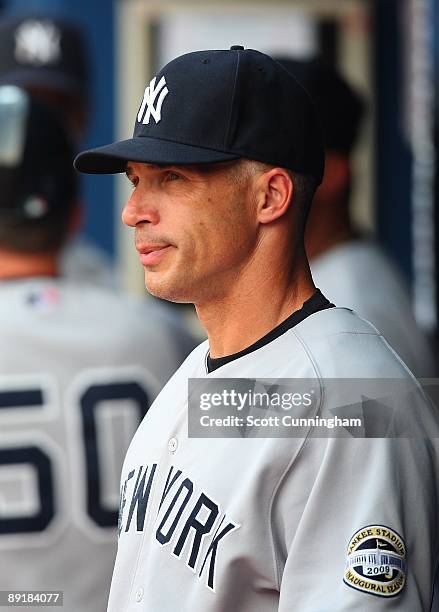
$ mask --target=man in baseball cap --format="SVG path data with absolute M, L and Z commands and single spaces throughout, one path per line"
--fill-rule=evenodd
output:
M 84 137 L 87 127 L 90 107 L 89 90 L 89 78 L 90 58 L 87 52 L 87 45 L 83 32 L 76 24 L 49 15 L 36 13 L 16 16 L 5 16 L 0 19 L 0 84 L 18 85 L 29 92 L 33 97 L 49 107 L 69 133 L 73 143 L 77 145 Z M 114 287 L 117 283 L 111 260 L 92 240 L 79 235 L 83 220 L 84 212 L 82 201 L 78 198 L 75 202 L 74 212 L 70 228 L 70 238 L 64 245 L 59 255 L 62 274 L 73 280 L 84 281 Z
M 304 247 L 304 226 L 313 195 L 323 176 L 323 151 L 317 114 L 308 94 L 278 62 L 257 51 L 235 46 L 228 50 L 200 51 L 184 55 L 167 64 L 147 85 L 137 113 L 133 138 L 81 153 L 74 163 L 81 172 L 125 172 L 134 189 L 123 211 L 123 221 L 135 230 L 135 241 L 149 292 L 171 301 L 193 303 L 209 338 L 194 350 L 157 398 L 132 440 L 122 470 L 119 521 L 119 541 L 108 610 L 235 612 L 378 610 L 397 606 L 407 612 L 429 609 L 438 540 L 435 503 L 438 485 L 437 443 L 417 443 L 439 431 L 437 419 L 412 376 L 376 329 L 347 308 L 336 308 L 313 284 Z M 363 379 L 397 378 L 414 390 L 411 401 L 392 404 L 392 431 L 399 431 L 401 419 L 410 435 L 403 440 L 385 440 L 386 430 L 374 427 L 376 439 L 366 439 L 366 421 L 360 418 L 317 429 L 316 417 L 333 424 L 335 413 L 353 417 L 362 407 Z M 300 383 L 308 389 L 288 407 L 275 402 L 275 393 Z M 326 385 L 330 378 L 357 379 L 348 403 L 341 400 L 340 387 Z M 417 499 L 418 520 L 409 518 L 412 499 Z M 291 417 L 303 416 L 304 426 L 296 430 Z M 258 405 L 256 395 L 271 397 L 269 404 Z

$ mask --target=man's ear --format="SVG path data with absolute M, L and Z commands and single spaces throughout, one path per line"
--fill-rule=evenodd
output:
M 257 195 L 258 213 L 258 219 L 260 223 L 265 224 L 272 222 L 284 215 L 289 210 L 292 200 L 294 188 L 292 179 L 287 171 L 282 168 L 273 168 L 258 177 Z

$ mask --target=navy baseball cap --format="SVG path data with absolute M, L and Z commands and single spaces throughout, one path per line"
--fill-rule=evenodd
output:
M 77 27 L 62 20 L 34 15 L 5 17 L 0 20 L 0 84 L 13 84 L 24 87 L 42 87 L 81 98 L 87 98 L 88 80 L 88 70 L 85 45 L 81 31 Z
M 324 157 L 319 123 L 313 103 L 304 89 L 279 63 L 263 53 L 235 45 L 229 50 L 211 50 L 194 52 L 178 57 L 166 65 L 151 81 L 146 88 L 137 115 L 132 138 L 83 152 L 76 157 L 74 164 L 78 171 L 89 173 L 119 173 L 125 171 L 127 161 L 172 165 L 215 163 L 242 158 L 246 158 L 281 167 L 312 176 L 320 183 L 323 175 Z

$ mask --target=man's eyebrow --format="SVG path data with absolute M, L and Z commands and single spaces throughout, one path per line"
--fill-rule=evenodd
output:
M 167 164 L 159 164 L 145 163 L 144 165 L 153 170 L 165 170 L 173 168 L 177 167 L 175 166 L 177 165 Z M 125 171 L 126 174 L 129 179 L 131 176 L 136 174 L 134 170 L 131 166 L 127 165 Z

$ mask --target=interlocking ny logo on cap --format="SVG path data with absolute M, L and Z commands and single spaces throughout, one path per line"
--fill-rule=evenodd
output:
M 145 89 L 143 99 L 137 117 L 139 123 L 148 124 L 149 125 L 151 114 L 157 124 L 161 119 L 161 110 L 163 102 L 169 92 L 169 91 L 166 85 L 166 81 L 163 75 L 156 87 L 156 76 L 151 80 L 149 85 Z M 157 95 L 158 98 L 156 102 Z
M 21 24 L 17 29 L 15 33 L 15 58 L 17 62 L 38 66 L 51 64 L 55 63 L 61 59 L 61 52 L 60 43 L 61 35 L 57 26 L 50 21 L 28 20 Z

